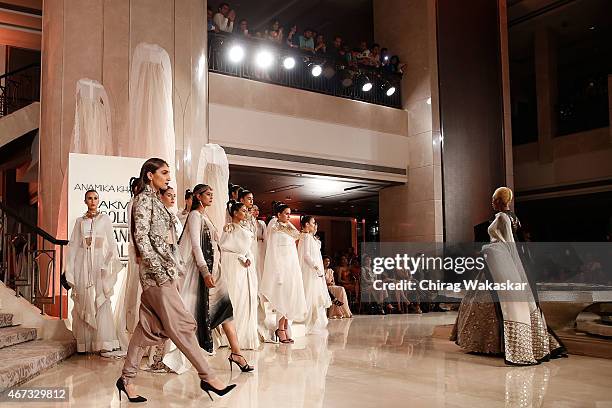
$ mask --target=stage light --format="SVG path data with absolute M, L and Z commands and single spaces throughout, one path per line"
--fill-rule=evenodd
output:
M 283 65 L 285 69 L 289 70 L 294 68 L 296 63 L 295 59 L 292 57 L 285 57 L 283 61 Z
M 382 86 L 382 89 L 385 94 L 390 97 L 391 96 L 396 92 L 396 88 L 393 86 L 387 81 L 385 81 Z
M 320 65 L 312 63 L 310 63 L 309 66 L 312 76 L 317 77 L 319 77 L 320 76 L 322 72 L 322 68 Z
M 234 45 L 229 49 L 228 56 L 231 62 L 235 63 L 239 63 L 243 59 L 245 54 L 244 49 L 242 46 L 238 45 Z
M 348 70 L 344 69 L 339 72 L 339 78 L 341 83 L 343 87 L 347 88 L 353 85 L 354 80 L 353 77 L 353 73 Z
M 358 78 L 357 82 L 359 87 L 363 92 L 367 92 L 371 90 L 373 86 L 372 83 L 366 75 L 361 74 Z
M 265 69 L 269 68 L 272 64 L 274 60 L 274 56 L 273 55 L 270 51 L 266 50 L 260 50 L 256 55 L 256 62 L 257 66 L 263 69 Z

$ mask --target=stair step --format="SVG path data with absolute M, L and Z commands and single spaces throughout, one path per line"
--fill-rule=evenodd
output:
M 13 314 L 1 313 L 0 314 L 0 328 L 5 327 L 9 327 L 13 325 Z
M 76 352 L 76 344 L 75 340 L 35 340 L 0 349 L 0 394 L 10 388 L 29 380 L 37 375 L 42 371 L 55 365 L 59 362 L 69 357 Z
M 0 350 L 7 347 L 37 339 L 37 332 L 36 328 L 25 328 L 18 326 L 13 327 L 8 327 L 0 328 Z

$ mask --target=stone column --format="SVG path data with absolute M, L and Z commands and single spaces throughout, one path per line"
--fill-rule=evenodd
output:
M 557 79 L 557 60 L 556 41 L 555 34 L 547 28 L 543 28 L 535 32 L 535 63 L 537 106 L 538 134 L 538 145 L 539 151 L 538 155 L 540 163 L 551 163 L 553 160 L 553 153 L 552 138 L 556 136 L 557 132 L 557 125 L 556 108 L 558 92 Z
M 436 13 L 434 0 L 377 0 L 374 4 L 374 24 L 376 41 L 387 46 L 400 57 L 401 62 L 406 64 L 402 81 L 402 100 L 408 124 L 409 150 L 405 153 L 409 156 L 408 181 L 406 185 L 388 188 L 381 191 L 379 202 L 381 241 L 404 241 L 439 242 L 443 240 L 442 183 L 440 152 L 441 137 L 438 101 L 437 43 L 436 34 Z
M 173 99 L 176 146 L 178 197 L 186 186 L 193 187 L 199 152 L 202 145 L 208 142 L 208 84 L 207 73 L 206 0 L 81 0 L 77 2 L 65 0 L 44 1 L 43 17 L 41 113 L 40 134 L 39 225 L 48 232 L 61 238 L 67 238 L 66 192 L 61 183 L 67 170 L 67 161 L 74 119 L 76 81 L 85 77 L 100 81 L 106 88 L 110 101 L 115 155 L 125 150 L 129 126 L 129 69 L 133 51 L 139 42 L 155 43 L 164 48 L 170 56 L 173 74 Z

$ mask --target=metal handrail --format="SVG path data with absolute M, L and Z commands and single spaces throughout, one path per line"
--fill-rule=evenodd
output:
M 41 309 L 41 314 L 45 314 L 45 305 L 58 303 L 57 294 L 59 289 L 59 318 L 63 320 L 63 301 L 64 291 L 60 285 L 56 285 L 58 272 L 63 270 L 64 254 L 64 247 L 69 244 L 68 240 L 58 239 L 25 219 L 12 208 L 0 201 L 0 274 L 5 285 L 14 289 L 17 296 L 23 297 Z
M 19 68 L 15 70 L 0 75 L 0 80 L 10 76 L 12 76 L 19 73 L 27 70 L 34 67 L 40 67 L 40 63 L 32 63 L 25 66 Z

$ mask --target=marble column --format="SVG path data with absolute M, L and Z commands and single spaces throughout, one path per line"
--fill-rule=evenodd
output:
M 192 187 L 196 180 L 197 158 L 202 145 L 208 142 L 208 95 L 206 17 L 206 0 L 81 0 L 77 2 L 66 0 L 44 1 L 43 18 L 41 111 L 40 136 L 39 211 L 39 223 L 42 228 L 60 238 L 67 238 L 66 192 L 61 185 L 67 170 L 67 161 L 74 118 L 76 81 L 85 77 L 99 81 L 105 86 L 110 99 L 114 154 L 118 155 L 125 150 L 129 126 L 129 68 L 134 49 L 141 42 L 155 43 L 164 48 L 170 56 L 173 76 L 173 101 L 176 144 L 177 181 L 179 198 L 186 187 Z
M 436 2 L 432 0 L 377 0 L 374 4 L 374 24 L 376 41 L 388 47 L 400 57 L 401 62 L 406 64 L 402 81 L 402 103 L 408 125 L 409 148 L 406 153 L 409 159 L 407 184 L 385 189 L 380 192 L 379 206 L 381 241 L 430 242 L 443 242 L 442 181 L 440 151 L 441 138 L 438 99 L 438 78 L 436 24 Z

